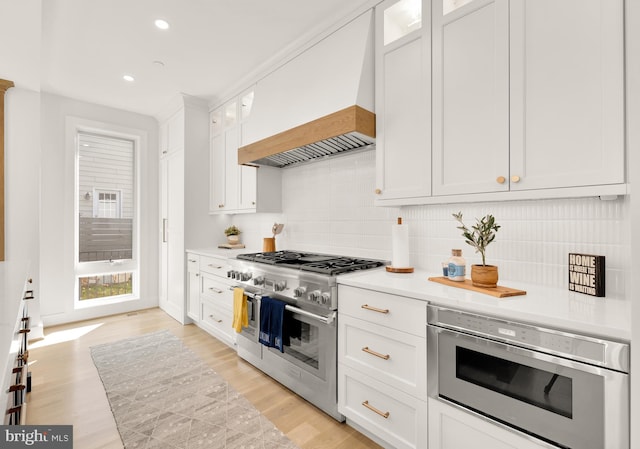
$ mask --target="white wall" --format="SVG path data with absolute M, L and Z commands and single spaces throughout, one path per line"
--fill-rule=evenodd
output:
M 626 44 L 627 62 L 627 147 L 629 175 L 632 180 L 640 179 L 640 0 L 627 0 L 626 4 L 627 34 Z M 632 309 L 632 319 L 631 372 L 636 374 L 631 375 L 631 423 L 640 423 L 640 343 L 640 306 L 637 301 L 640 291 L 640 278 L 637 274 L 640 269 L 640 261 L 637 257 L 640 253 L 640 236 L 637 231 L 640 220 L 640 197 L 637 192 L 630 198 L 630 221 L 635 232 L 631 235 L 631 252 L 635 257 L 629 261 L 630 269 L 634 274 L 629 281 L 630 286 L 629 297 L 636 300 Z M 635 449 L 640 448 L 640 427 L 636 425 L 631 425 L 631 447 Z
M 156 306 L 158 302 L 158 236 L 155 225 L 158 214 L 158 124 L 154 118 L 43 93 L 41 97 L 41 203 L 40 254 L 41 302 L 42 316 L 45 326 Z M 68 116 L 111 124 L 116 126 L 137 129 L 146 132 L 148 147 L 140 152 L 140 226 L 141 231 L 140 252 L 140 299 L 106 306 L 74 310 L 75 277 L 74 272 L 74 149 L 65 147 L 65 121 Z
M 621 197 L 613 201 L 603 201 L 595 198 L 421 206 L 382 208 L 373 205 L 375 184 L 375 152 L 365 152 L 330 159 L 283 170 L 283 211 L 282 215 L 230 216 L 227 221 L 241 227 L 243 243 L 260 250 L 263 236 L 268 238 L 273 221 L 285 223 L 283 235 L 277 237 L 277 248 L 324 252 L 389 260 L 392 254 L 391 239 L 391 226 L 399 215 L 410 229 L 411 264 L 437 273 L 440 268 L 440 262 L 448 258 L 452 248 L 462 248 L 468 264 L 477 263 L 480 259 L 464 241 L 451 214 L 462 210 L 466 222 L 491 212 L 502 227 L 495 241 L 487 250 L 488 262 L 499 266 L 501 280 L 540 284 L 567 289 L 567 260 L 569 251 L 606 256 L 606 289 L 608 298 L 629 298 L 626 280 L 629 279 L 630 243 L 629 199 Z
M 29 276 L 34 280 L 33 288 L 36 301 L 29 302 L 29 310 L 32 320 L 30 339 L 42 337 L 42 325 L 39 308 L 40 289 L 39 262 L 39 213 L 40 137 L 40 93 L 29 90 L 15 87 L 7 91 L 5 97 L 5 242 L 5 257 L 7 261 L 18 261 L 29 263 Z

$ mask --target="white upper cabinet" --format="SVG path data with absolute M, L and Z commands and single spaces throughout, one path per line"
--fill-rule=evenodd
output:
M 281 175 L 278 169 L 268 167 L 259 167 L 238 165 L 238 149 L 241 144 L 244 127 L 249 121 L 253 104 L 254 91 L 252 87 L 210 113 L 210 130 L 211 136 L 210 159 L 210 213 L 281 212 Z
M 509 191 L 536 191 L 528 197 L 534 198 L 546 189 L 555 189 L 557 196 L 563 196 L 563 189 L 572 188 L 570 196 L 582 193 L 626 193 L 624 174 L 624 22 L 622 0 L 477 0 L 470 1 L 438 0 L 433 2 L 433 112 L 433 195 L 475 194 Z
M 511 43 L 510 62 L 511 80 L 511 153 L 510 170 L 512 190 L 520 190 L 624 183 L 624 6 L 622 0 L 510 0 Z
M 508 0 L 476 0 L 445 15 L 442 10 L 444 1 L 434 1 L 433 20 L 434 83 L 433 122 L 433 195 L 487 192 L 508 190 L 508 183 L 496 181 L 501 176 L 508 177 L 509 161 L 509 93 Z
M 376 56 L 376 168 L 376 204 L 384 204 L 391 200 L 431 195 L 431 140 L 430 89 L 431 79 L 430 6 L 428 1 L 416 0 L 386 0 L 375 8 L 376 38 L 375 46 Z

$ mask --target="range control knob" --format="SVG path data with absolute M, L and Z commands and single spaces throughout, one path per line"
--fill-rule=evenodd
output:
M 321 300 L 322 304 L 330 304 L 331 294 L 328 292 L 324 292 L 321 296 Z
M 274 284 L 274 289 L 276 292 L 285 290 L 286 286 L 286 281 L 282 280 L 284 281 L 276 281 Z
M 254 285 L 264 285 L 265 281 L 265 280 L 264 276 L 259 276 L 253 279 L 253 281 Z
M 298 298 L 303 296 L 306 291 L 306 287 L 302 286 L 300 286 L 294 289 L 294 297 Z
M 244 282 L 249 281 L 252 277 L 252 273 L 250 272 L 242 272 L 244 273 L 240 273 L 240 280 Z
M 310 293 L 309 294 L 309 300 L 314 302 L 319 303 L 321 300 L 321 294 L 320 290 L 315 290 Z

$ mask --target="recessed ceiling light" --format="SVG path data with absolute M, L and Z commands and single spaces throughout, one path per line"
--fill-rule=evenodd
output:
M 135 80 L 135 78 L 131 75 L 125 74 L 127 75 L 123 75 L 123 79 L 128 82 L 134 82 Z
M 154 22 L 155 26 L 160 29 L 165 30 L 169 28 L 170 27 L 169 23 L 165 20 L 161 19 L 156 19 Z

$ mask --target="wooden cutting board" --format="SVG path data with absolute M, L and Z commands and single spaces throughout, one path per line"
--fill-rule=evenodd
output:
M 526 291 L 520 290 L 498 285 L 496 288 L 486 288 L 474 286 L 469 278 L 462 281 L 454 281 L 450 280 L 446 277 L 429 277 L 428 280 L 449 286 L 473 291 L 490 295 L 499 298 L 523 295 L 526 295 Z

